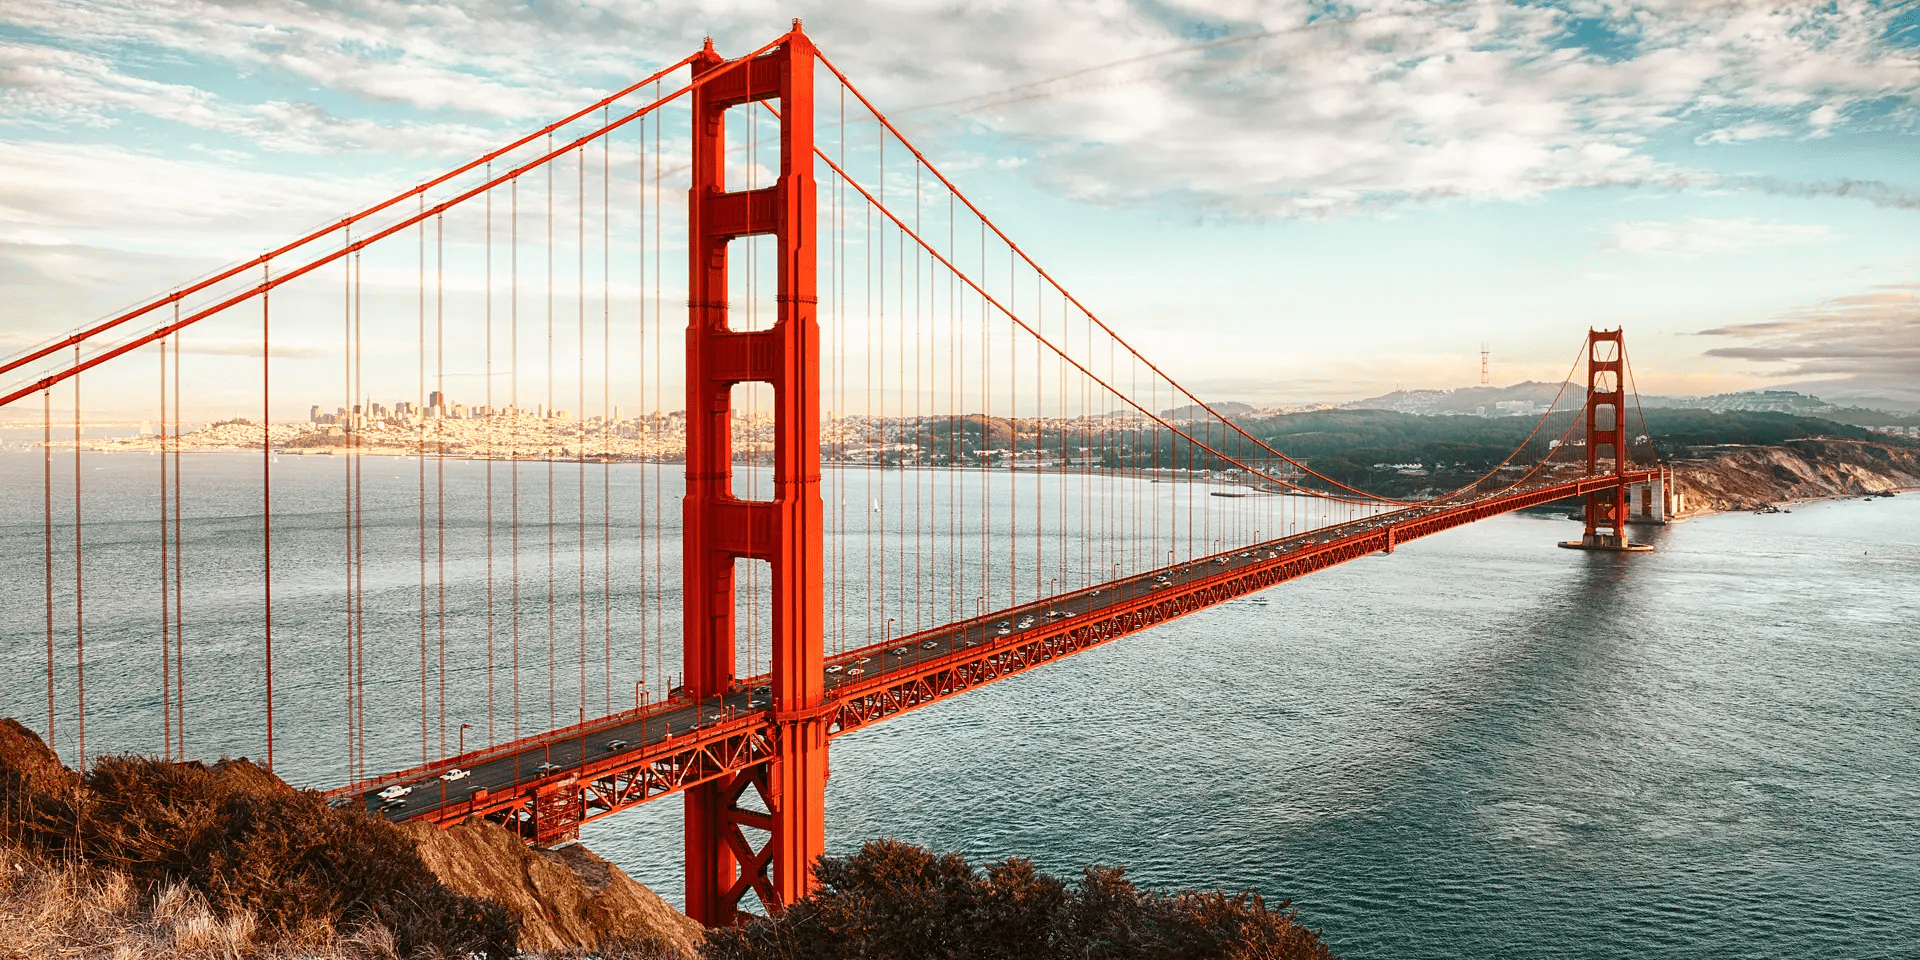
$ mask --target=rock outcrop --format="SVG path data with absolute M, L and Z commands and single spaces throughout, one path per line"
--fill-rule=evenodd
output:
M 1920 445 L 1843 439 L 1819 438 L 1789 441 L 1777 446 L 1739 446 L 1718 449 L 1699 457 L 1673 462 L 1676 485 L 1687 499 L 1686 515 L 1761 508 L 1784 503 L 1840 496 L 1860 496 L 1920 488 Z
M 589 950 L 617 945 L 642 952 L 649 941 L 661 956 L 697 957 L 704 934 L 703 928 L 613 865 L 576 843 L 550 850 L 533 850 L 499 825 L 476 819 L 442 830 L 420 822 L 404 826 L 429 869 L 452 890 L 500 903 L 520 923 L 519 948 L 531 952 Z

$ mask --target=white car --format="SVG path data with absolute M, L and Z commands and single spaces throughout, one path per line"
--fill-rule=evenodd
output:
M 903 646 L 894 648 L 890 652 L 896 656 L 904 656 L 907 652 L 907 648 Z
M 537 773 L 545 774 L 559 771 L 565 769 L 556 763 L 548 762 L 544 762 L 535 768 Z
M 440 779 L 446 782 L 456 782 L 465 779 L 470 776 L 470 771 L 459 768 L 454 768 L 441 775 Z
M 825 668 L 826 673 L 831 674 L 840 672 L 843 668 L 841 665 L 830 665 Z
M 376 795 L 383 800 L 394 800 L 410 794 L 413 790 L 412 786 L 398 785 L 393 785 L 381 791 Z
M 922 643 L 922 648 L 930 650 L 937 649 L 939 645 L 938 641 L 933 640 L 929 640 Z

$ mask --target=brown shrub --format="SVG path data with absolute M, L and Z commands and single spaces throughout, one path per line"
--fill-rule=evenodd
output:
M 109 757 L 99 760 L 83 778 L 57 777 L 44 764 L 45 749 L 31 732 L 7 720 L 0 728 L 0 807 L 9 817 L 9 834 L 27 849 L 58 860 L 110 869 L 150 896 L 178 885 L 202 897 L 219 922 L 261 923 L 280 941 L 306 930 L 384 930 L 398 955 L 514 956 L 516 929 L 502 908 L 492 902 L 453 893 L 426 868 L 411 841 L 394 825 L 357 808 L 331 809 L 319 792 L 294 790 L 244 759 L 175 764 L 137 757 Z
M 1285 902 L 1271 910 L 1257 894 L 1186 891 L 1167 893 L 1138 889 L 1119 868 L 1088 867 L 1076 886 L 1036 870 L 1030 861 L 1016 858 L 990 863 L 978 870 L 954 854 L 940 855 L 899 841 L 873 841 L 847 859 L 823 858 L 818 865 L 819 891 L 779 915 L 708 934 L 709 960 L 782 960 L 968 958 L 1019 960 L 1333 960 L 1316 932 L 1300 926 Z

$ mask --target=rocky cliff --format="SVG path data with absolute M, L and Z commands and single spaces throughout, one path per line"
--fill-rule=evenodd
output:
M 621 956 L 675 958 L 698 956 L 704 928 L 614 866 L 576 843 L 548 851 L 531 849 L 500 826 L 481 820 L 471 820 L 445 830 L 416 822 L 402 827 L 414 841 L 423 861 L 441 882 L 459 893 L 500 903 L 520 925 L 519 948 L 531 952 L 586 950 L 597 951 L 618 947 Z
M 1920 445 L 1826 438 L 1788 441 L 1776 446 L 1732 446 L 1699 450 L 1694 458 L 1672 461 L 1677 489 L 1687 498 L 1682 516 L 1736 510 L 1752 510 L 1783 503 L 1831 497 L 1887 493 L 1920 488 Z

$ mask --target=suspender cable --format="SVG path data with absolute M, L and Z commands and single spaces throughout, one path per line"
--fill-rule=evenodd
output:
M 46 622 L 47 747 L 57 751 L 56 722 L 53 573 L 52 472 L 51 417 L 51 390 L 43 392 L 43 519 L 44 541 L 43 566 Z
M 487 190 L 485 197 L 484 276 L 484 364 L 485 380 L 484 395 L 487 411 L 487 453 L 485 470 L 486 630 L 487 674 L 487 741 L 490 748 L 496 744 L 495 710 L 496 682 L 494 592 L 495 588 L 494 513 L 494 465 L 497 458 L 497 425 L 499 414 L 494 401 L 493 339 L 494 335 L 493 252 L 493 190 Z M 486 176 L 491 180 L 491 164 L 487 165 Z
M 579 188 L 576 200 L 578 238 L 577 242 L 576 307 L 576 406 L 573 411 L 573 421 L 567 428 L 577 444 L 575 457 L 576 497 L 578 640 L 578 718 L 583 724 L 586 718 L 587 665 L 586 558 L 587 547 L 585 453 L 587 442 L 585 404 L 585 330 L 586 326 L 585 263 L 585 189 L 584 178 L 586 147 L 579 152 Z
M 265 653 L 266 745 L 266 767 L 270 773 L 274 766 L 274 720 L 272 598 L 272 512 L 270 346 L 270 297 L 264 292 L 261 299 L 262 347 L 262 489 L 263 571 L 263 626 Z M 263 264 L 263 280 L 270 279 L 270 265 Z
M 426 320 L 425 297 L 425 218 L 417 225 L 418 247 L 418 279 L 417 400 L 421 418 L 415 428 L 415 452 L 417 460 L 418 494 L 417 524 L 418 538 L 418 564 L 420 735 L 422 764 L 429 762 L 429 711 L 427 627 L 426 456 L 427 418 L 433 414 L 425 390 L 425 332 Z M 360 407 L 357 403 L 350 413 L 357 426 L 360 421 Z M 424 194 L 420 202 L 424 213 Z
M 43 348 L 0 364 L 0 375 L 91 338 L 170 303 L 176 308 L 183 298 L 245 273 L 253 268 L 376 214 L 415 196 L 423 197 L 427 191 L 477 167 L 507 154 L 545 135 L 551 140 L 551 133 L 606 105 L 619 100 L 653 82 L 656 88 L 655 107 L 659 102 L 659 80 L 691 62 L 698 55 L 692 55 L 573 114 L 424 183 L 258 257 L 215 274 L 160 299 L 146 304 Z M 768 48 L 764 46 L 755 56 Z
M 585 341 L 586 313 L 585 182 L 586 148 L 582 147 L 577 156 L 578 187 L 576 201 L 577 235 L 576 315 L 577 389 L 574 432 L 578 446 L 576 452 L 576 480 L 579 648 L 579 721 L 584 722 L 586 715 L 587 660 L 586 652 L 586 553 L 585 420 Z
M 610 223 L 610 137 L 603 138 L 602 205 L 601 217 L 603 229 L 602 300 L 602 410 L 601 417 L 602 537 L 601 551 L 603 563 L 602 578 L 603 674 L 605 693 L 604 712 L 611 713 L 612 670 L 611 647 L 610 484 L 610 450 L 614 418 L 609 403 L 610 394 L 611 320 L 610 297 L 611 246 Z
M 167 452 L 167 343 L 163 339 L 159 344 L 159 361 L 158 390 L 160 431 L 159 492 L 160 607 L 163 729 L 163 760 L 172 761 L 172 723 L 171 618 L 169 580 Z
M 352 619 L 354 654 L 354 700 L 356 739 L 359 744 L 359 777 L 364 780 L 368 757 L 366 727 L 365 571 L 364 500 L 364 466 L 359 428 L 354 424 L 348 434 L 348 465 L 352 480 L 353 514 L 353 571 L 354 585 Z M 356 250 L 352 259 L 353 281 L 353 307 L 351 364 L 353 389 L 348 398 L 350 410 L 355 398 L 364 393 L 363 344 L 363 256 Z
M 184 543 L 182 537 L 182 515 L 181 446 L 178 439 L 181 428 L 181 346 L 176 332 L 173 347 L 173 399 L 174 427 L 173 460 L 174 588 L 175 592 L 173 608 L 175 617 L 174 644 L 175 667 L 174 671 L 176 720 L 174 724 L 176 742 L 175 758 L 186 760 L 184 733 L 185 676 L 184 669 Z M 176 323 L 178 318 L 178 305 L 174 308 Z
M 557 726 L 557 694 L 556 683 L 557 661 L 556 637 L 557 619 L 555 593 L 556 584 L 554 506 L 554 459 L 553 436 L 556 419 L 553 403 L 554 343 L 553 327 L 554 319 L 554 196 L 555 176 L 554 165 L 547 166 L 546 216 L 546 396 L 541 427 L 543 455 L 546 464 L 547 599 L 549 661 L 547 675 L 549 690 L 549 731 Z
M 354 494 L 352 449 L 349 444 L 348 455 L 343 462 L 343 508 L 345 516 L 343 562 L 345 577 L 345 721 L 348 780 L 358 782 L 357 758 L 364 749 L 356 736 L 354 616 L 355 587 L 354 580 Z M 353 333 L 353 260 L 343 260 L 343 352 L 343 399 L 349 406 L 352 401 Z M 351 243 L 351 226 L 344 234 L 344 243 Z
M 446 688 L 446 562 L 445 511 L 445 453 L 444 420 L 449 410 L 444 381 L 444 215 L 435 216 L 436 264 L 435 318 L 436 334 L 435 358 L 437 403 L 435 414 L 435 447 L 434 456 L 436 480 L 435 500 L 437 584 L 437 602 L 436 621 L 438 648 L 438 664 L 437 668 L 440 752 L 443 759 L 447 754 Z
M 661 160 L 661 120 L 656 117 L 654 129 L 654 245 L 654 391 L 653 412 L 663 410 L 664 382 L 661 370 L 664 359 L 662 333 L 664 325 L 662 279 L 663 275 L 663 174 Z M 664 516 L 664 471 L 660 465 L 663 458 L 658 457 L 651 476 L 655 491 L 653 513 L 655 535 L 653 541 L 656 591 L 655 614 L 655 664 L 660 676 L 657 692 L 663 696 L 670 687 L 667 680 L 664 638 L 665 609 Z M 660 425 L 664 434 L 665 423 Z
M 78 768 L 83 774 L 86 770 L 86 727 L 83 592 L 81 420 L 81 378 L 74 376 L 73 446 L 74 458 L 74 595 L 76 654 L 77 714 L 77 734 Z M 79 359 L 80 347 L 75 345 L 75 359 Z
M 510 376 L 509 405 L 513 412 L 510 422 L 510 574 L 512 581 L 510 614 L 511 624 L 512 698 L 512 736 L 519 740 L 521 699 L 520 678 L 520 640 L 521 628 L 520 605 L 521 581 L 519 572 L 520 556 L 520 521 L 519 498 L 520 454 L 518 446 L 523 413 L 518 404 L 519 367 L 518 362 L 518 248 L 517 234 L 519 222 L 517 196 L 518 178 L 510 180 L 510 257 L 509 362 Z
M 646 419 L 647 353 L 646 349 L 648 264 L 647 257 L 647 228 L 648 222 L 646 126 L 644 120 L 637 136 L 636 196 L 637 218 L 636 275 L 638 279 L 636 298 L 635 358 L 638 375 L 635 398 L 642 415 L 639 437 L 644 445 L 651 441 L 650 419 Z M 641 693 L 650 675 L 648 623 L 644 585 L 646 581 L 646 552 L 639 557 L 638 579 L 643 586 L 640 596 L 637 624 L 639 659 L 635 709 L 641 708 Z M 652 470 L 643 466 L 638 486 L 639 540 L 643 551 L 652 551 L 656 548 L 647 541 L 650 497 L 648 487 Z M 660 591 L 660 585 L 656 582 L 653 590 Z M 652 459 L 642 456 L 642 464 Z

